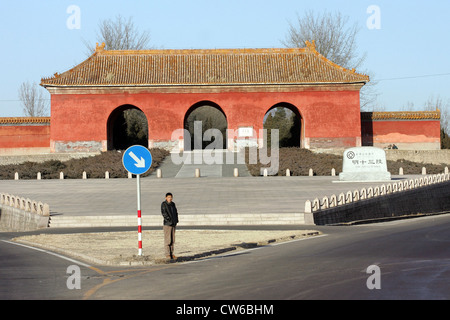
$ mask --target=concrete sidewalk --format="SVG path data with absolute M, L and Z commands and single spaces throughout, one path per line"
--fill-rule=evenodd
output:
M 180 225 L 198 225 L 299 224 L 303 224 L 304 201 L 370 186 L 380 185 L 383 183 L 339 183 L 337 177 L 326 176 L 300 177 L 236 177 L 166 178 L 161 179 L 151 176 L 141 179 L 141 207 L 144 226 L 158 226 L 162 224 L 160 207 L 166 192 L 172 192 L 180 214 Z M 50 227 L 137 226 L 136 202 L 137 204 L 136 179 L 92 179 L 84 180 L 0 180 L 0 191 L 48 203 L 51 211 Z M 394 179 L 406 179 L 414 176 L 394 177 Z

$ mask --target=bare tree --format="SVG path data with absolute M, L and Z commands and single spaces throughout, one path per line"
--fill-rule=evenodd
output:
M 450 130 L 450 99 L 444 99 L 438 95 L 436 96 L 431 94 L 419 110 L 431 111 L 440 110 L 440 117 L 441 139 L 441 149 L 450 149 L 450 140 L 449 136 Z M 418 110 L 412 101 L 407 101 L 400 110 L 403 111 L 416 111 Z
M 441 127 L 444 131 L 445 133 L 449 134 L 450 132 L 450 99 L 445 100 L 438 95 L 439 96 L 430 95 L 428 99 L 425 103 L 425 110 L 433 111 L 439 109 L 441 114 Z
M 135 26 L 131 16 L 127 20 L 119 15 L 114 19 L 107 19 L 100 22 L 98 26 L 97 39 L 99 43 L 105 43 L 105 50 L 140 50 L 149 48 L 150 35 L 148 31 L 144 31 L 140 32 Z M 89 55 L 96 50 L 94 46 L 83 39 L 85 45 L 89 51 Z
M 310 41 L 314 39 L 317 51 L 330 60 L 339 65 L 349 69 L 355 68 L 359 68 L 365 60 L 365 54 L 358 57 L 356 39 L 357 35 L 360 29 L 356 23 L 348 27 L 350 17 L 344 16 L 340 13 L 333 14 L 328 12 L 321 14 L 316 14 L 312 11 L 307 11 L 302 18 L 297 13 L 297 24 L 289 23 L 289 30 L 285 40 L 281 42 L 287 47 L 305 47 L 305 41 Z
M 416 107 L 414 103 L 410 101 L 408 101 L 402 106 L 401 111 L 415 111 L 419 110 L 432 111 L 439 110 L 441 115 L 441 128 L 445 130 L 448 134 L 450 131 L 450 99 L 445 100 L 439 95 L 436 96 L 432 93 L 425 102 L 422 107 Z
M 308 11 L 302 16 L 297 15 L 297 21 L 294 23 L 289 22 L 289 30 L 285 40 L 281 42 L 287 47 L 305 47 L 305 41 L 315 41 L 316 50 L 328 59 L 341 66 L 348 69 L 356 69 L 361 68 L 367 53 L 359 54 L 357 44 L 357 36 L 360 29 L 357 23 L 350 25 L 348 16 L 344 16 L 339 12 L 334 14 L 327 12 L 321 14 L 317 14 L 312 11 Z M 366 109 L 373 108 L 376 101 L 377 94 L 375 88 L 376 82 L 371 81 L 362 88 L 361 93 L 361 109 Z M 368 71 L 362 73 L 368 74 L 372 79 L 373 75 Z
M 19 98 L 22 102 L 23 108 L 23 114 L 28 117 L 42 117 L 48 115 L 48 100 L 45 96 L 43 91 L 39 90 L 38 84 L 27 82 L 23 82 L 19 89 Z

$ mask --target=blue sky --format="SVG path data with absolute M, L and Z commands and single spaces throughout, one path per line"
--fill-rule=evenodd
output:
M 281 47 L 288 30 L 289 21 L 295 21 L 297 13 L 301 15 L 305 10 L 324 11 L 338 11 L 350 17 L 350 21 L 358 23 L 361 28 L 358 38 L 358 49 L 368 55 L 362 68 L 372 71 L 375 79 L 381 80 L 377 86 L 377 104 L 388 111 L 398 110 L 412 102 L 419 111 L 430 96 L 438 96 L 445 100 L 450 99 L 450 36 L 450 0 L 413 1 L 349 0 L 316 1 L 284 0 L 269 1 L 261 0 L 183 0 L 161 1 L 130 0 L 126 1 L 74 0 L 8 1 L 2 0 L 0 7 L 0 33 L 1 37 L 0 64 L 2 77 L 0 89 L 0 116 L 22 116 L 22 109 L 17 90 L 23 81 L 40 82 L 40 78 L 50 76 L 56 72 L 63 72 L 86 59 L 86 49 L 82 39 L 94 44 L 98 41 L 95 37 L 99 21 L 121 15 L 125 17 L 132 16 L 136 26 L 150 32 L 152 45 L 156 48 L 174 49 L 207 48 L 262 48 Z M 365 23 L 372 15 L 366 11 L 370 5 L 378 6 L 380 14 L 380 29 L 369 29 Z M 72 5 L 78 6 L 80 13 L 80 29 L 69 29 L 66 22 L 72 15 L 66 11 Z

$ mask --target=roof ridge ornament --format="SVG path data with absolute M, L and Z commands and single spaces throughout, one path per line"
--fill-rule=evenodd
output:
M 316 49 L 315 40 L 310 41 L 306 40 L 305 43 L 307 48 L 312 50 L 317 51 Z
M 314 53 L 321 59 L 329 63 L 333 66 L 341 70 L 346 72 L 350 72 L 352 74 L 357 74 L 356 70 L 355 68 L 349 69 L 337 64 L 324 56 L 318 51 L 317 51 L 316 47 L 315 40 L 310 41 L 306 40 L 305 43 L 307 48 Z M 368 77 L 368 75 L 364 74 L 361 73 L 360 75 Z
M 96 47 L 95 52 L 101 52 L 105 50 L 104 47 L 105 49 L 105 44 L 103 41 L 99 46 L 99 43 L 96 43 Z

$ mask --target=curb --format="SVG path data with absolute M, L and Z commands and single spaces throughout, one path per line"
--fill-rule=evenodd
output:
M 242 213 L 240 214 L 185 214 L 181 216 L 183 221 L 177 225 L 181 226 L 220 226 L 265 225 L 305 225 L 305 213 Z M 100 216 L 50 216 L 50 220 L 49 224 L 50 228 L 66 228 L 89 227 L 133 227 L 137 226 L 136 216 L 132 215 L 112 215 L 108 216 L 102 215 Z M 142 218 L 142 226 L 157 227 L 162 226 L 162 219 L 160 215 L 147 215 Z
M 176 259 L 167 259 L 161 258 L 159 259 L 145 260 L 149 257 L 144 256 L 140 257 L 133 255 L 134 260 L 128 261 L 121 261 L 103 260 L 80 253 L 56 247 L 49 245 L 45 245 L 24 240 L 17 240 L 11 239 L 11 241 L 46 250 L 82 260 L 87 263 L 92 263 L 96 265 L 109 266 L 143 266 L 167 264 L 179 262 L 187 262 L 197 260 L 215 255 L 223 254 L 232 251 L 240 251 L 250 249 L 258 248 L 275 244 L 285 242 L 321 235 L 323 233 L 317 231 L 297 235 L 293 235 L 278 239 L 272 239 L 264 241 L 234 244 L 230 246 L 225 246 L 224 248 L 206 251 L 188 256 L 181 256 Z

